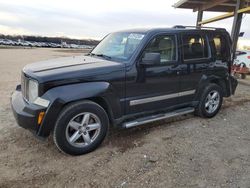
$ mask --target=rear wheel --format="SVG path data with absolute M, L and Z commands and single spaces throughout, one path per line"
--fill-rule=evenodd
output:
M 55 143 L 59 150 L 72 155 L 79 155 L 87 153 L 92 151 L 100 145 L 104 139 L 107 133 L 109 121 L 106 113 L 102 107 L 95 103 L 90 101 L 84 101 L 80 102 L 74 103 L 65 107 L 59 116 L 55 126 L 53 137 Z
M 196 114 L 202 117 L 210 118 L 215 116 L 219 111 L 221 107 L 223 99 L 222 91 L 221 87 L 216 84 L 209 84 L 204 90 L 201 96 L 199 104 L 196 109 Z

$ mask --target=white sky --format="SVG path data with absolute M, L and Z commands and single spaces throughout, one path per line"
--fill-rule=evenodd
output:
M 0 0 L 0 33 L 9 34 L 24 34 L 54 36 L 65 36 L 75 38 L 91 38 L 100 39 L 107 34 L 114 31 L 131 28 L 150 27 L 170 27 L 174 25 L 194 25 L 196 20 L 196 13 L 193 13 L 192 10 L 179 9 L 175 9 L 171 6 L 178 0 L 103 0 L 21 0 Z M 243 39 L 248 40 L 250 39 L 250 27 L 246 24 L 250 22 L 250 16 L 246 15 L 243 19 L 242 30 L 246 32 Z M 225 27 L 230 32 L 231 29 L 232 19 L 228 19 L 207 26 Z M 219 14 L 217 13 L 205 13 L 204 18 L 212 17 Z

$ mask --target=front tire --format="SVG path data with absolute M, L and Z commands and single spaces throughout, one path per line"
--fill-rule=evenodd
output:
M 209 84 L 204 90 L 202 94 L 201 95 L 199 104 L 196 109 L 196 115 L 201 116 L 199 117 L 211 118 L 215 116 L 219 111 L 221 107 L 223 100 L 222 90 L 221 87 L 216 84 Z
M 109 120 L 107 115 L 104 109 L 99 105 L 91 101 L 82 101 L 67 105 L 62 111 L 59 116 L 55 125 L 53 136 L 54 142 L 58 148 L 61 151 L 71 155 L 80 155 L 88 153 L 94 150 L 101 144 L 105 137 L 107 133 L 109 124 Z

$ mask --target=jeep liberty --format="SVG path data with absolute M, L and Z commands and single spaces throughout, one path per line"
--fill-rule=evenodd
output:
M 122 128 L 128 128 L 163 119 L 190 113 L 206 118 L 210 118 L 216 115 L 221 108 L 223 97 L 229 97 L 236 91 L 237 81 L 231 74 L 232 55 L 231 48 L 231 39 L 226 29 L 183 26 L 176 26 L 172 28 L 127 30 L 109 34 L 87 55 L 60 58 L 27 65 L 22 69 L 21 84 L 17 86 L 11 98 L 11 105 L 17 123 L 22 127 L 31 130 L 38 138 L 45 138 L 52 134 L 55 143 L 59 150 L 72 155 L 81 155 L 92 151 L 98 147 L 104 139 L 110 125 Z

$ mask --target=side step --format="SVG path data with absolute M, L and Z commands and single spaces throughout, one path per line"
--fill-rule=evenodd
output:
M 164 114 L 159 114 L 150 116 L 137 119 L 136 120 L 124 123 L 123 126 L 125 128 L 129 128 L 144 124 L 160 120 L 182 115 L 194 112 L 196 110 L 192 107 L 188 107 L 186 108 L 179 109 L 175 111 L 174 111 Z

